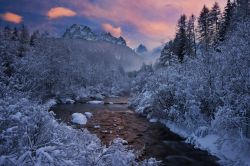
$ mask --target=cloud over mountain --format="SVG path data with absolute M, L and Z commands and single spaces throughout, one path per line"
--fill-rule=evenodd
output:
M 110 32 L 113 36 L 118 37 L 120 37 L 122 33 L 122 31 L 121 27 L 115 27 L 108 23 L 103 23 L 105 24 L 102 24 L 103 29 L 107 32 Z
M 61 17 L 71 17 L 76 15 L 76 12 L 70 9 L 62 7 L 54 7 L 56 8 L 52 8 L 48 11 L 47 16 L 51 19 L 53 19 Z

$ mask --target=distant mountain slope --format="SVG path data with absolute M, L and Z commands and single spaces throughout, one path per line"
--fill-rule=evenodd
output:
M 95 41 L 103 41 L 108 42 L 114 44 L 121 45 L 125 45 L 126 47 L 126 42 L 124 38 L 122 37 L 117 38 L 113 36 L 109 33 L 95 33 L 87 26 L 74 24 L 69 28 L 67 28 L 65 33 L 63 34 L 63 38 L 72 39 L 79 39 Z
M 142 44 L 140 44 L 135 50 L 136 53 L 140 54 L 148 52 L 148 51 L 147 47 Z
M 142 64 L 142 58 L 137 55 L 132 49 L 126 46 L 114 44 L 102 41 L 93 41 L 77 39 L 70 39 L 60 38 L 54 39 L 45 39 L 40 42 L 44 42 L 44 45 L 48 45 L 45 43 L 49 43 L 51 44 L 53 48 L 57 50 L 57 56 L 60 56 L 62 58 L 66 58 L 70 57 L 77 60 L 77 59 L 80 60 L 84 59 L 88 64 L 105 65 L 107 69 L 107 67 L 117 66 L 121 66 L 127 71 L 139 69 L 141 64 Z M 40 44 L 43 45 L 43 43 Z M 50 55 L 53 56 L 55 55 Z
M 144 64 L 151 64 L 155 63 L 158 58 L 159 58 L 162 47 L 163 46 L 160 46 L 150 50 L 148 49 L 147 48 L 145 45 L 141 44 L 136 48 L 135 47 L 134 51 L 137 55 L 143 59 Z

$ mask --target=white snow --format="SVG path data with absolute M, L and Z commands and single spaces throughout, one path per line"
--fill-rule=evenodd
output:
M 89 119 L 94 115 L 90 112 L 85 112 L 84 115 Z
M 18 129 L 18 126 L 13 126 L 15 127 L 11 127 L 6 130 L 6 132 L 12 132 L 17 129 Z
M 70 98 L 62 98 L 61 101 L 63 104 L 72 104 L 76 102 L 72 99 Z
M 103 100 L 104 98 L 104 96 L 100 94 L 96 94 L 94 97 L 98 100 Z
M 114 95 L 110 95 L 111 98 L 118 98 L 120 96 Z
M 81 113 L 73 113 L 72 116 L 72 122 L 77 124 L 84 125 L 87 123 L 87 119 L 86 116 Z
M 75 103 L 75 101 L 69 98 L 68 97 L 65 101 L 65 103 L 67 103 L 71 104 Z
M 89 101 L 86 103 L 91 104 L 104 104 L 104 101 L 101 101 L 95 100 L 93 101 Z
M 56 115 L 54 111 L 52 109 L 49 113 L 54 116 Z
M 113 140 L 113 143 L 118 143 L 127 144 L 129 143 L 125 140 L 121 138 L 117 138 Z
M 219 163 L 222 165 L 236 165 L 238 164 L 234 162 L 238 160 L 239 161 L 244 163 L 240 163 L 247 166 L 250 166 L 250 160 L 249 156 L 244 155 L 240 154 L 242 153 L 242 149 L 233 148 L 233 145 L 231 144 L 224 145 L 220 145 L 221 139 L 220 141 L 221 137 L 219 135 L 213 134 L 207 134 L 206 136 L 202 135 L 198 135 L 198 136 L 194 133 L 189 132 L 183 128 L 182 127 L 178 127 L 176 124 L 167 122 L 168 121 L 161 120 L 161 123 L 163 123 L 173 132 L 185 138 L 186 138 L 186 143 L 189 143 L 193 145 L 197 148 L 208 151 L 210 153 L 220 158 Z M 206 128 L 204 127 L 199 127 L 202 128 Z
M 94 128 L 97 129 L 101 128 L 101 126 L 99 125 L 95 125 Z
M 204 137 L 208 135 L 209 133 L 209 128 L 206 126 L 202 126 L 200 127 L 195 131 L 195 135 L 199 137 Z
M 151 118 L 149 121 L 149 122 L 154 123 L 156 123 L 158 120 L 155 118 Z
M 212 135 L 208 135 L 204 137 L 194 137 L 194 145 L 196 145 L 196 147 L 203 149 L 209 150 L 211 152 L 215 154 L 217 153 L 218 155 L 218 148 L 216 144 L 217 140 L 218 142 L 219 136 L 218 136 L 214 134 L 210 134 Z M 187 141 L 188 143 L 188 140 Z
M 46 102 L 46 106 L 50 107 L 57 104 L 57 103 L 55 99 L 51 99 Z
M 11 116 L 11 118 L 16 120 L 20 120 L 20 119 L 22 115 L 20 112 L 17 112 L 17 113 Z

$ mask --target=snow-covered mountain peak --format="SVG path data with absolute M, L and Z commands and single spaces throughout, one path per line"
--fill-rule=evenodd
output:
M 140 44 L 135 50 L 136 53 L 140 54 L 148 52 L 148 50 L 146 46 L 142 44 Z
M 102 33 L 94 33 L 90 27 L 83 25 L 73 24 L 71 27 L 66 29 L 66 31 L 63 36 L 64 38 L 77 39 L 90 40 L 101 41 L 105 41 L 113 44 L 124 45 L 126 46 L 126 42 L 124 38 L 122 37 L 117 38 L 111 35 L 112 34 L 108 32 Z
M 88 26 L 73 24 L 71 27 L 66 29 L 66 31 L 63 36 L 65 38 L 84 39 L 85 40 L 93 40 L 95 39 L 95 35 L 92 31 Z

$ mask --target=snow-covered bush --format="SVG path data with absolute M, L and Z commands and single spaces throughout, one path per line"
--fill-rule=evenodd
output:
M 219 132 L 224 131 L 225 133 L 226 134 L 231 136 L 234 135 L 242 135 L 243 129 L 246 122 L 245 115 L 246 112 L 238 112 L 229 108 L 225 107 L 220 107 L 222 108 L 219 108 L 215 116 L 215 118 L 212 122 L 212 125 L 215 131 Z

